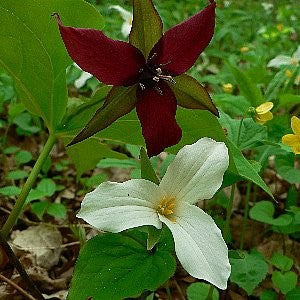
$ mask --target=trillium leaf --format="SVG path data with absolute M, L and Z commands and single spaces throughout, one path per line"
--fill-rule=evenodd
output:
M 229 65 L 230 70 L 236 81 L 240 90 L 241 94 L 243 94 L 251 104 L 253 106 L 258 106 L 264 102 L 264 99 L 262 94 L 258 87 L 251 80 L 248 76 L 248 75 L 241 71 L 237 68 L 233 66 Z
M 145 290 L 154 290 L 164 283 L 174 272 L 176 267 L 176 263 L 175 259 L 172 255 L 174 245 L 172 239 L 168 231 L 164 231 L 161 241 L 157 245 L 156 249 L 152 251 L 147 251 L 146 244 L 147 234 L 134 230 L 123 234 L 109 234 L 99 235 L 88 241 L 81 251 L 76 264 L 69 294 L 69 299 L 74 299 L 83 300 L 91 297 L 94 299 L 106 299 L 117 300 L 136 296 L 140 294 Z
M 125 159 L 128 157 L 123 154 L 117 152 L 110 149 L 108 145 L 99 142 L 99 140 L 95 138 L 91 139 L 87 140 L 66 149 L 67 153 L 75 165 L 77 173 L 77 179 L 79 179 L 82 174 L 87 171 L 95 167 L 99 161 L 103 158 Z
M 56 21 L 50 16 L 54 12 L 58 12 L 69 22 L 80 27 L 93 27 L 99 29 L 103 28 L 103 20 L 101 16 L 95 8 L 84 1 L 80 0 L 51 0 L 47 1 L 39 0 L 26 0 L 22 1 L 14 0 L 10 1 L 0 0 L 0 42 L 1 46 L 0 51 L 0 66 L 11 75 L 14 81 L 18 95 L 30 112 L 42 117 L 50 131 L 54 131 L 61 120 L 65 111 L 67 99 L 67 92 L 65 80 L 65 69 L 71 62 L 67 54 L 58 31 Z M 29 10 L 23 8 L 30 7 Z
M 133 20 L 132 27 L 129 38 L 130 43 L 136 47 L 147 57 L 154 45 L 160 38 L 162 35 L 162 21 L 155 8 L 152 0 L 142 0 L 144 1 L 137 0 L 133 0 Z
M 175 93 L 178 105 L 179 105 L 185 108 L 193 109 L 197 109 L 208 110 L 212 113 L 217 116 L 219 115 L 218 111 L 216 107 L 212 101 L 210 96 L 204 87 L 195 79 L 187 74 L 183 74 L 175 78 L 176 84 L 170 86 L 174 93 Z
M 187 288 L 187 292 L 188 300 L 192 300 L 207 299 L 208 297 L 211 286 L 210 285 L 203 282 L 195 282 L 197 283 L 193 283 Z M 219 298 L 219 294 L 218 290 L 214 288 L 213 291 L 212 297 L 210 299 L 214 300 L 218 300 Z
M 276 226 L 285 226 L 289 225 L 292 221 L 292 217 L 290 215 L 286 214 L 280 215 L 279 217 L 275 218 L 273 217 L 275 210 L 273 203 L 269 201 L 260 201 L 252 208 L 251 209 L 249 213 L 251 218 L 254 220 L 264 223 Z
M 108 95 L 103 105 L 97 110 L 95 114 L 92 118 L 80 133 L 73 139 L 69 145 L 72 145 L 82 141 L 88 138 L 107 127 L 119 118 L 130 112 L 134 108 L 136 104 L 136 86 L 127 87 L 117 86 L 112 88 Z
M 156 184 L 159 184 L 159 180 L 152 165 L 148 156 L 144 148 L 141 148 L 140 154 L 141 166 L 141 177 L 144 179 L 149 180 Z
M 231 257 L 230 262 L 232 269 L 230 278 L 232 282 L 237 284 L 246 291 L 249 296 L 258 285 L 266 276 L 268 271 L 268 266 L 261 254 L 257 252 L 251 252 L 250 254 L 246 253 L 244 258 L 235 259 Z

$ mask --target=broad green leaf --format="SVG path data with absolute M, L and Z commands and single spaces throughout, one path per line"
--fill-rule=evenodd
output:
M 105 299 L 118 300 L 130 297 L 136 297 L 145 290 L 155 290 L 172 276 L 175 270 L 176 264 L 175 259 L 172 255 L 173 247 L 172 237 L 164 235 L 154 250 L 148 252 L 146 246 L 147 234 L 137 230 L 133 230 L 122 234 L 109 234 L 99 235 L 88 241 L 81 250 L 79 257 L 76 263 L 69 293 L 69 299 L 84 300 L 91 297 L 95 300 Z
M 297 274 L 291 271 L 290 271 L 283 273 L 278 271 L 274 271 L 272 274 L 272 281 L 275 286 L 279 289 L 280 289 L 283 294 L 286 294 L 291 291 L 296 287 L 297 283 Z
M 102 182 L 107 181 L 107 175 L 103 173 L 99 173 L 99 174 L 91 176 L 92 177 L 82 178 L 81 180 L 87 188 L 95 187 L 101 184 Z
M 300 103 L 300 95 L 288 94 L 283 94 L 279 96 L 280 105 L 284 106 L 291 105 L 295 105 L 299 103 Z
M 246 150 L 257 146 L 262 145 L 263 141 L 267 141 L 267 128 L 255 123 L 252 118 L 245 118 L 243 121 L 240 133 L 239 142 L 239 148 L 242 150 Z M 228 138 L 237 146 L 239 131 L 241 120 L 234 119 L 229 116 L 223 112 L 220 112 L 220 122 L 223 128 L 227 129 Z
M 206 89 L 195 79 L 186 74 L 175 77 L 176 83 L 175 85 L 170 85 L 171 89 L 172 89 L 176 96 L 177 102 L 180 106 L 191 109 L 201 109 L 208 110 L 215 115 L 218 115 L 218 111 Z
M 268 266 L 263 257 L 257 252 L 251 252 L 250 254 L 246 253 L 244 258 L 240 259 L 230 258 L 230 263 L 232 268 L 230 277 L 231 281 L 237 284 L 246 291 L 249 296 L 253 291 L 266 276 L 268 271 Z
M 272 255 L 270 261 L 274 266 L 282 271 L 288 271 L 292 268 L 293 264 L 293 259 L 290 258 L 280 253 L 276 252 Z
M 108 159 L 102 159 L 97 165 L 98 168 L 109 168 L 114 167 L 126 169 L 131 168 L 140 168 L 140 166 L 139 162 L 134 159 L 125 159 L 119 160 L 121 159 L 106 158 Z
M 85 172 L 95 167 L 99 161 L 103 158 L 113 158 L 122 160 L 128 157 L 124 154 L 122 154 L 112 150 L 108 145 L 99 142 L 99 140 L 95 138 L 92 138 L 72 146 L 66 148 L 67 153 L 70 157 L 74 164 L 76 168 L 77 174 L 77 180 Z M 71 141 L 70 140 L 65 141 Z
M 63 204 L 59 203 L 52 203 L 48 206 L 47 210 L 47 214 L 48 214 L 56 218 L 60 218 L 62 219 L 66 217 L 66 212 L 67 214 L 66 208 Z
M 286 296 L 286 300 L 291 300 L 300 299 L 300 286 L 295 287 L 293 290 L 292 290 L 287 293 Z
M 187 294 L 188 300 L 194 300 L 207 299 L 211 285 L 207 284 L 203 282 L 196 282 L 198 283 L 193 283 L 187 287 Z M 219 298 L 219 294 L 217 289 L 215 288 L 214 288 L 211 300 L 218 300 Z
M 294 157 L 293 153 L 289 153 L 285 155 L 280 155 L 276 156 L 275 160 L 275 164 L 278 175 L 280 175 L 283 179 L 292 184 L 299 183 L 300 183 L 300 170 L 294 167 Z
M 23 150 L 18 152 L 15 155 L 15 159 L 18 164 L 25 164 L 31 161 L 32 159 L 32 154 L 30 152 Z
M 275 210 L 273 203 L 269 201 L 261 201 L 257 203 L 256 203 L 254 207 L 251 208 L 249 214 L 252 219 L 260 222 L 272 225 L 279 226 L 284 226 L 288 225 L 292 222 L 292 218 L 290 215 L 286 214 L 280 215 L 279 217 L 275 218 L 273 217 Z
M 22 190 L 18 187 L 14 186 L 8 186 L 0 188 L 0 194 L 7 196 L 14 196 L 18 195 L 21 191 Z
M 287 78 L 285 74 L 286 68 L 283 68 L 277 73 L 276 74 L 267 87 L 265 94 L 265 97 L 266 101 L 271 101 L 277 98 L 280 91 L 281 86 L 283 85 Z
M 82 0 L 26 0 L 22 1 L 14 0 L 8 1 L 4 0 L 0 0 L 0 16 L 1 20 L 0 29 L 0 65 L 13 78 L 19 98 L 23 101 L 27 109 L 32 113 L 42 117 L 50 131 L 54 131 L 56 127 L 59 123 L 65 111 L 67 96 L 67 92 L 65 80 L 65 69 L 71 63 L 61 39 L 55 19 L 50 15 L 54 12 L 58 12 L 65 23 L 76 27 L 93 27 L 101 30 L 103 25 L 103 21 L 101 16 L 95 8 Z
M 56 191 L 56 186 L 55 182 L 51 179 L 47 178 L 43 178 L 40 183 L 37 185 L 36 189 L 44 193 L 44 197 L 45 196 L 51 197 Z
M 7 174 L 7 178 L 9 179 L 16 180 L 24 179 L 24 178 L 28 177 L 28 173 L 25 171 L 21 170 L 17 170 L 15 171 L 11 171 Z
M 246 97 L 251 104 L 252 106 L 256 107 L 263 103 L 265 101 L 260 90 L 259 89 L 244 72 L 241 71 L 237 68 L 231 65 L 229 65 L 230 70 L 232 73 L 237 83 L 241 93 L 242 94 Z
M 142 147 L 140 151 L 141 170 L 141 177 L 144 179 L 151 181 L 156 184 L 158 185 L 159 184 L 159 180 L 154 170 L 150 160 L 144 148 Z
M 36 202 L 31 205 L 31 208 L 34 214 L 41 220 L 43 219 L 43 216 L 47 209 L 50 203 L 46 201 L 38 201 L 40 202 Z
M 137 0 L 133 0 L 133 20 L 132 27 L 129 38 L 130 43 L 136 47 L 141 50 L 141 51 L 147 59 L 149 53 L 153 47 L 162 35 L 162 21 L 155 8 L 152 0 L 142 0 L 144 1 Z
M 71 142 L 70 145 L 72 145 L 82 141 L 90 137 L 96 133 L 104 129 L 110 125 L 119 118 L 127 114 L 134 109 L 137 100 L 136 93 L 136 86 L 127 87 L 117 86 L 113 87 L 107 96 L 105 101 L 103 105 L 97 110 L 95 114 L 84 128 L 80 132 Z
M 260 296 L 259 300 L 260 299 L 261 300 L 277 300 L 277 293 L 275 291 L 271 290 L 264 290 Z

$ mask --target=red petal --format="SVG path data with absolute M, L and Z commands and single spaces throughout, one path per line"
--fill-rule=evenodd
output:
M 152 62 L 157 65 L 162 64 L 166 66 L 161 67 L 171 75 L 176 76 L 186 72 L 195 62 L 201 53 L 208 45 L 213 36 L 215 23 L 215 11 L 216 3 L 212 0 L 210 4 L 201 11 L 192 17 L 168 30 L 157 43 L 150 52 L 149 58 L 153 57 Z
M 106 84 L 111 85 L 119 85 L 128 86 L 137 82 L 140 75 L 139 71 L 145 63 L 145 59 L 142 53 L 136 48 L 128 43 L 111 39 L 106 36 L 100 31 L 93 29 L 78 28 L 63 26 L 58 15 L 56 15 L 61 35 L 70 57 L 84 70 L 94 75 L 97 79 Z
M 163 151 L 165 148 L 176 144 L 180 141 L 182 133 L 180 128 L 176 122 L 175 116 L 176 114 L 177 104 L 175 96 L 171 89 L 166 83 L 163 82 L 158 85 L 162 92 L 162 96 L 154 89 L 149 88 L 143 91 L 139 89 L 137 92 L 138 102 L 136 108 L 137 112 L 142 128 L 142 133 L 146 143 L 148 155 L 151 156 L 156 155 Z

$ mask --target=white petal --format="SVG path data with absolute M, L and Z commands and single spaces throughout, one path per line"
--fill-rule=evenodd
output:
M 300 44 L 297 49 L 293 54 L 293 59 L 297 60 L 299 63 L 300 59 Z
M 217 227 L 212 218 L 199 208 L 195 206 L 186 203 L 182 203 L 175 217 L 176 222 L 175 223 L 163 216 L 159 216 L 161 221 L 167 225 L 171 231 L 175 242 L 175 249 L 177 256 L 183 267 L 189 274 L 196 278 L 203 279 L 211 283 L 221 289 L 226 289 L 229 276 L 230 276 L 231 268 L 228 257 L 228 250 L 225 242 L 222 237 L 220 229 Z
M 83 71 L 81 75 L 78 79 L 75 80 L 74 85 L 75 87 L 79 89 L 80 88 L 84 86 L 87 80 L 93 77 L 93 75 L 87 72 Z
M 291 57 L 283 55 L 279 55 L 277 56 L 269 62 L 267 66 L 270 67 L 279 67 L 283 65 L 290 65 L 291 63 Z
M 199 200 L 212 198 L 213 196 L 220 187 L 222 183 L 224 173 L 228 167 L 229 163 L 228 149 L 223 142 L 217 142 L 209 138 L 203 138 L 193 144 L 185 146 L 180 150 L 173 161 L 169 166 L 165 175 L 160 184 L 160 188 L 162 188 L 168 196 L 174 196 L 177 200 L 187 202 L 193 204 Z
M 129 36 L 131 29 L 132 25 L 130 23 L 126 22 L 124 22 L 121 29 L 122 35 L 127 38 Z
M 122 17 L 124 21 L 129 22 L 131 21 L 133 17 L 132 13 L 126 10 L 120 6 L 118 5 L 112 5 L 108 7 L 110 8 L 108 9 L 113 9 L 119 12 L 121 17 Z
M 153 203 L 159 195 L 158 186 L 151 182 L 141 179 L 136 179 L 121 183 L 106 182 L 102 184 L 92 192 L 87 194 L 84 198 L 79 212 L 76 216 L 83 219 L 88 223 L 97 228 L 111 232 L 119 232 L 127 229 L 145 225 L 152 225 L 157 228 L 161 228 L 161 223 L 155 210 Z

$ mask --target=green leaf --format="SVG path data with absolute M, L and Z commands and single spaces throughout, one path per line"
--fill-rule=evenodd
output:
M 61 218 L 61 219 L 65 218 L 67 213 L 66 208 L 63 204 L 59 203 L 52 203 L 48 206 L 47 210 L 47 214 L 48 214 L 56 218 Z
M 32 159 L 32 154 L 30 152 L 23 150 L 18 152 L 15 155 L 15 159 L 18 164 L 25 164 L 31 161 Z
M 15 171 L 10 171 L 7 175 L 7 177 L 8 179 L 17 180 L 23 179 L 28 177 L 28 173 L 25 171 L 21 170 L 17 170 Z
M 26 204 L 27 204 L 32 201 L 34 200 L 38 200 L 46 196 L 45 193 L 45 191 L 42 191 L 38 189 L 31 189 L 26 199 Z
M 196 282 L 198 283 L 192 283 L 187 289 L 187 294 L 188 300 L 192 300 L 207 299 L 211 285 L 204 283 Z M 217 289 L 215 288 L 214 288 L 211 300 L 218 300 L 219 298 L 219 293 Z
M 280 289 L 283 294 L 286 294 L 291 291 L 296 287 L 297 283 L 297 274 L 291 271 L 290 271 L 283 273 L 278 271 L 274 271 L 272 274 L 272 281 L 275 286 L 279 289 Z
M 54 12 L 58 12 L 66 24 L 78 27 L 94 27 L 101 30 L 103 23 L 101 16 L 95 8 L 84 1 L 80 0 L 50 0 L 46 1 L 40 0 L 25 0 L 21 2 L 17 0 L 8 1 L 0 0 L 0 17 L 2 21 L 0 27 L 0 42 L 1 46 L 0 51 L 0 65 L 11 75 L 14 80 L 18 95 L 22 100 L 28 110 L 32 113 L 42 117 L 50 131 L 54 130 L 62 118 L 65 111 L 67 98 L 67 92 L 65 80 L 65 70 L 71 61 L 67 54 L 59 33 L 55 19 L 50 15 Z M 29 10 L 23 9 L 30 6 Z
M 106 158 L 108 159 L 102 159 L 97 165 L 98 168 L 109 168 L 114 167 L 126 169 L 131 168 L 138 168 L 140 167 L 138 161 L 137 161 L 134 159 L 125 159 L 119 160 L 121 159 Z
M 254 207 L 251 208 L 249 214 L 252 219 L 260 222 L 272 225 L 279 226 L 284 226 L 288 225 L 292 222 L 292 218 L 290 215 L 286 214 L 280 215 L 279 217 L 275 218 L 273 217 L 275 210 L 273 203 L 269 201 L 261 201 L 257 203 L 256 203 Z
M 159 180 L 155 172 L 148 156 L 144 148 L 142 147 L 140 151 L 141 169 L 141 177 L 144 179 L 151 181 L 156 184 L 158 185 L 159 184 Z
M 152 0 L 142 0 L 144 1 L 137 0 L 133 0 L 133 20 L 132 27 L 129 38 L 130 43 L 139 49 L 144 55 L 147 59 L 149 53 L 153 47 L 162 35 L 162 21 L 155 8 Z
M 100 160 L 105 157 L 123 160 L 128 157 L 124 154 L 119 153 L 110 149 L 108 145 L 100 143 L 98 139 L 92 138 L 77 144 L 66 148 L 67 153 L 70 157 L 74 164 L 76 168 L 77 174 L 77 179 L 80 178 L 83 173 L 95 167 Z
M 19 187 L 13 186 L 8 186 L 0 188 L 0 194 L 7 196 L 15 196 L 20 194 L 21 190 Z
M 147 251 L 146 246 L 147 235 L 137 230 L 133 230 L 123 234 L 109 234 L 99 235 L 88 241 L 82 249 L 76 264 L 69 294 L 69 299 L 74 299 L 83 300 L 89 297 L 95 299 L 107 299 L 114 300 L 135 297 L 140 294 L 145 290 L 155 290 L 167 280 L 174 273 L 176 265 L 174 257 L 172 256 L 173 246 L 172 236 L 164 234 L 164 235 L 154 251 Z
M 41 220 L 43 219 L 43 216 L 47 209 L 50 203 L 46 201 L 41 201 L 33 203 L 31 207 L 34 214 Z
M 286 300 L 291 300 L 300 299 L 300 286 L 295 287 L 293 290 L 292 290 L 287 293 L 286 296 Z
M 112 88 L 107 97 L 103 105 L 97 110 L 95 114 L 89 122 L 71 142 L 69 145 L 73 145 L 90 137 L 96 133 L 104 129 L 110 125 L 119 118 L 127 114 L 134 109 L 137 100 L 136 95 L 136 86 L 126 87 L 121 86 L 117 86 Z
M 54 194 L 56 190 L 56 186 L 55 182 L 51 179 L 45 178 L 47 179 L 42 179 L 40 183 L 38 184 L 36 189 L 44 193 L 44 197 L 45 196 L 51 197 Z
M 285 106 L 290 105 L 294 105 L 300 103 L 300 95 L 288 94 L 283 94 L 279 96 L 280 105 Z
M 274 266 L 282 271 L 288 271 L 292 268 L 293 264 L 293 259 L 290 258 L 286 256 L 281 254 L 282 253 L 275 252 L 272 256 L 270 260 L 270 261 Z
M 231 65 L 229 65 L 230 70 L 232 73 L 239 87 L 241 94 L 243 94 L 248 100 L 251 104 L 252 106 L 256 107 L 265 102 L 262 94 L 258 87 L 252 81 L 245 73 L 241 71 L 237 68 Z
M 230 263 L 232 268 L 230 277 L 231 281 L 237 284 L 246 291 L 249 296 L 253 291 L 266 276 L 268 271 L 268 266 L 263 257 L 257 252 L 251 252 L 250 254 L 246 253 L 244 258 L 240 259 L 230 258 Z
M 169 85 L 175 94 L 178 104 L 179 105 L 185 108 L 194 109 L 198 109 L 207 110 L 214 114 L 214 115 L 218 116 L 218 111 L 206 89 L 195 79 L 187 74 L 184 74 L 176 77 L 176 85 Z
M 277 300 L 277 293 L 275 291 L 271 290 L 264 290 L 260 296 L 259 300 L 260 299 L 261 300 Z
M 278 71 L 267 87 L 265 94 L 265 97 L 266 101 L 271 101 L 277 98 L 280 91 L 281 86 L 283 85 L 287 78 L 285 74 L 286 70 L 286 68 L 282 68 L 279 72 Z
M 103 173 L 99 173 L 99 174 L 91 176 L 91 177 L 86 178 L 82 178 L 82 182 L 83 181 L 85 186 L 91 188 L 89 187 L 94 187 L 100 185 L 102 182 L 107 181 L 107 175 Z
M 275 159 L 275 165 L 278 173 L 283 179 L 292 184 L 299 183 L 300 183 L 300 170 L 295 168 L 294 165 L 294 157 L 293 153 L 289 153 L 285 155 L 277 155 Z

